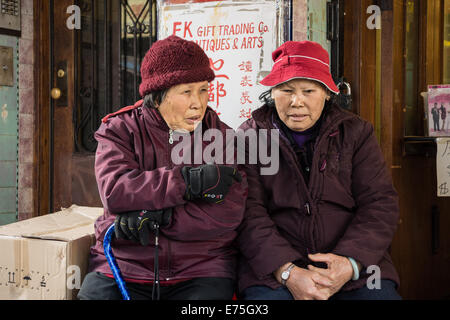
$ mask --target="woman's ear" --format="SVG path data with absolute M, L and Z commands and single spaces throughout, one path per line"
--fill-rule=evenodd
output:
M 326 93 L 326 100 L 329 101 L 330 101 L 331 97 L 331 93 L 332 94 L 330 90 L 327 88 Z

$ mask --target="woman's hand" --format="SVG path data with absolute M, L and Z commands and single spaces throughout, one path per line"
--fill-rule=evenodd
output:
M 308 270 L 315 272 L 329 280 L 329 285 L 325 285 L 322 283 L 317 283 L 318 287 L 324 290 L 324 287 L 328 289 L 331 295 L 333 295 L 339 291 L 348 281 L 352 279 L 353 275 L 353 269 L 351 264 L 347 257 L 340 256 L 332 254 L 315 254 L 313 255 L 309 255 L 310 259 L 315 262 L 322 262 L 327 264 L 327 269 L 319 268 L 315 267 L 311 265 L 308 265 Z
M 331 295 L 330 288 L 332 284 L 327 278 L 313 271 L 301 268 L 296 266 L 291 270 L 289 278 L 286 282 L 286 286 L 293 296 L 295 300 L 327 300 Z M 275 277 L 280 281 L 281 277 L 280 276 L 282 272 L 286 269 L 289 264 L 287 264 L 279 268 L 275 273 Z
M 223 202 L 225 197 L 228 193 L 230 188 L 234 181 L 240 182 L 242 181 L 242 177 L 237 169 L 230 166 L 211 164 L 205 164 L 195 168 L 186 166 L 182 168 L 181 172 L 186 184 L 186 190 L 185 197 L 187 200 L 200 199 L 212 203 L 218 203 Z
M 313 271 L 297 267 L 294 267 L 289 278 L 286 283 L 287 287 L 293 296 L 295 300 L 327 300 L 332 294 L 330 288 L 332 284 L 328 279 Z

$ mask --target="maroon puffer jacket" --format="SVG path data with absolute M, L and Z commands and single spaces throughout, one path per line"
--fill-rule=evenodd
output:
M 308 253 L 332 253 L 353 258 L 361 263 L 364 268 L 373 265 L 380 266 L 382 279 L 390 279 L 399 284 L 399 279 L 388 252 L 397 225 L 398 213 L 398 199 L 371 124 L 354 115 L 336 106 L 326 107 L 323 121 L 316 142 L 309 183 L 306 187 L 300 168 L 300 162 L 286 137 L 280 132 L 280 155 L 279 170 L 276 175 L 259 175 L 261 164 L 245 166 L 249 187 L 249 192 L 244 220 L 241 226 L 238 241 L 242 255 L 239 266 L 239 291 L 253 285 L 267 285 L 273 288 L 280 286 L 271 273 L 287 262 L 294 261 L 301 267 L 305 267 L 309 264 L 316 265 L 307 258 Z M 253 112 L 253 118 L 242 124 L 240 129 L 274 129 L 274 108 L 264 106 Z M 363 272 L 358 281 L 349 281 L 342 290 L 350 290 L 362 287 L 370 275 Z
M 237 234 L 236 229 L 242 221 L 247 193 L 247 185 L 245 173 L 241 172 L 243 179 L 241 183 L 234 182 L 224 202 L 217 204 L 212 204 L 199 200 L 186 202 L 183 198 L 185 191 L 185 184 L 180 170 L 182 166 L 174 165 L 171 159 L 171 150 L 176 144 L 169 144 L 169 128 L 157 110 L 142 107 L 142 100 L 135 104 L 106 119 L 95 134 L 98 144 L 96 156 L 95 169 L 100 196 L 105 209 L 104 214 L 95 223 L 96 244 L 91 249 L 90 271 L 96 271 L 111 274 L 103 249 L 103 239 L 107 229 L 114 221 L 116 213 L 135 210 L 155 210 L 172 207 L 174 209 L 170 225 L 161 229 L 159 244 L 159 265 L 161 281 L 175 280 L 198 277 L 218 277 L 235 278 L 236 250 L 232 245 Z M 113 251 L 124 278 L 150 281 L 154 279 L 153 266 L 154 259 L 153 238 L 147 248 L 137 243 L 121 239 L 112 241 Z M 223 132 L 230 127 L 222 123 L 214 111 L 208 107 L 203 122 L 203 129 L 216 128 Z M 208 144 L 203 141 L 203 149 Z

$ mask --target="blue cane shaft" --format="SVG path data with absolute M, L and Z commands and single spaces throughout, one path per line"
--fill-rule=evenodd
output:
M 112 251 L 111 246 L 111 241 L 114 234 L 114 223 L 108 229 L 105 235 L 103 244 L 104 250 L 105 255 L 117 284 L 124 300 L 131 300 L 127 290 L 125 282 L 123 279 L 122 275 Z

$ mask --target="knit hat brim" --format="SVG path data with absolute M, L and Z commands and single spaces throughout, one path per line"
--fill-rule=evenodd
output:
M 156 75 L 149 81 L 143 81 L 140 85 L 139 91 L 142 97 L 143 97 L 149 93 L 166 89 L 168 89 L 173 86 L 180 84 L 207 81 L 209 82 L 215 79 L 215 75 L 213 70 L 210 67 L 196 68 L 195 71 L 191 70 L 179 70 L 169 73 L 162 74 Z

